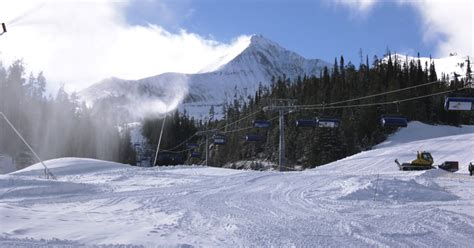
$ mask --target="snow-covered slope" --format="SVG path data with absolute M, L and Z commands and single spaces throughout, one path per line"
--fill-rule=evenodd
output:
M 456 73 L 459 79 L 466 77 L 467 64 L 468 56 L 453 55 L 448 57 L 434 59 L 426 57 L 422 57 L 418 58 L 400 54 L 392 54 L 391 57 L 393 61 L 397 60 L 401 64 L 412 61 L 416 64 L 419 58 L 420 64 L 424 67 L 431 64 L 431 62 L 434 62 L 438 78 L 441 78 L 443 74 L 447 76 L 449 80 L 453 80 Z M 383 59 L 384 63 L 388 61 L 389 56 L 387 56 Z M 471 70 L 474 68 L 471 61 Z
M 305 75 L 314 75 L 319 76 L 320 71 L 326 66 L 331 67 L 329 63 L 316 59 L 306 59 L 299 55 L 284 48 L 260 35 L 254 35 L 250 39 L 247 47 L 241 51 L 233 51 L 219 60 L 203 69 L 201 73 L 193 74 L 167 73 L 139 80 L 125 80 L 114 78 L 108 79 L 93 85 L 79 93 L 90 105 L 102 99 L 113 99 L 114 105 L 119 105 L 141 116 L 154 112 L 162 113 L 166 111 L 166 106 L 171 109 L 179 102 L 185 102 L 182 108 L 186 108 L 193 115 L 200 118 L 207 116 L 211 105 L 219 106 L 226 102 L 233 100 L 234 96 L 245 98 L 255 93 L 260 84 L 267 85 L 271 83 L 272 77 L 277 77 L 285 75 L 289 78 Z M 159 101 L 164 105 L 160 108 L 155 104 L 148 104 L 149 101 Z M 220 111 L 220 107 L 215 110 Z
M 28 246 L 49 245 L 65 246 L 130 244 L 129 245 L 189 247 L 193 246 L 220 247 L 252 246 L 341 247 L 395 246 L 400 247 L 471 247 L 474 230 L 474 178 L 467 175 L 466 164 L 474 159 L 474 126 L 458 128 L 430 125 L 413 122 L 385 142 L 371 150 L 310 170 L 300 172 L 248 171 L 186 166 L 153 168 L 138 168 L 97 160 L 70 158 L 47 161 L 53 173 L 57 173 L 58 181 L 41 180 L 42 168 L 39 164 L 8 175 L 0 175 L 0 247 L 20 245 Z M 399 172 L 392 159 L 411 160 L 420 147 L 431 152 L 437 161 L 460 160 L 461 171 L 453 173 L 436 170 L 421 172 Z
M 435 164 L 440 164 L 445 161 L 459 161 L 460 170 L 456 173 L 467 174 L 468 172 L 467 167 L 470 162 L 474 162 L 474 126 L 453 127 L 440 125 L 438 126 L 427 125 L 417 121 L 409 122 L 408 128 L 404 128 L 379 145 L 375 146 L 373 150 L 362 152 L 353 156 L 334 162 L 322 167 L 324 169 L 344 171 L 356 171 L 357 174 L 371 174 L 376 173 L 387 174 L 406 174 L 406 172 L 398 172 L 398 167 L 394 164 L 394 159 L 398 158 L 400 162 L 411 161 L 416 158 L 417 151 L 428 151 L 432 154 Z

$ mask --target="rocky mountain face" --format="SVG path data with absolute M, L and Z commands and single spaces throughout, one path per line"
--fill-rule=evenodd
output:
M 222 105 L 235 99 L 245 100 L 250 95 L 254 95 L 260 86 L 270 85 L 273 79 L 284 75 L 290 79 L 295 79 L 299 76 L 319 76 L 324 67 L 332 68 L 332 64 L 318 59 L 307 59 L 294 52 L 287 50 L 276 43 L 260 35 L 249 36 L 248 45 L 239 53 L 233 52 L 226 55 L 194 74 L 174 73 L 166 73 L 137 80 L 125 80 L 117 78 L 106 79 L 80 92 L 80 96 L 90 105 L 98 106 L 102 109 L 120 119 L 138 120 L 148 116 L 159 115 L 170 111 L 178 107 L 181 110 L 185 110 L 192 116 L 199 119 L 208 119 L 210 107 L 214 107 L 215 118 L 220 118 L 222 114 Z M 434 62 L 440 79 L 443 74 L 451 79 L 456 75 L 465 76 L 467 57 L 454 55 L 446 58 L 434 59 L 421 57 L 417 58 L 393 53 L 392 60 L 396 60 L 400 63 L 415 62 L 419 59 L 422 66 Z M 381 62 L 387 62 L 389 57 L 385 57 Z
M 313 75 L 318 76 L 325 66 L 332 68 L 331 64 L 318 59 L 307 59 L 282 47 L 276 43 L 259 35 L 250 36 L 248 45 L 242 52 L 226 63 L 219 61 L 205 68 L 199 73 L 194 74 L 172 73 L 166 73 L 151 77 L 137 80 L 125 80 L 117 78 L 110 78 L 102 81 L 80 92 L 81 97 L 89 104 L 98 104 L 105 105 L 126 116 L 127 114 L 136 119 L 142 118 L 149 115 L 164 113 L 176 107 L 184 109 L 193 116 L 197 118 L 207 118 L 211 105 L 215 107 L 217 118 L 223 104 L 236 98 L 243 99 L 255 93 L 260 85 L 271 85 L 272 78 L 285 76 L 291 79 L 305 75 L 309 76 Z

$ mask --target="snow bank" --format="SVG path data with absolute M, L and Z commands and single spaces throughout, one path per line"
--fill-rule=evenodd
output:
M 374 179 L 367 181 L 356 178 L 353 178 L 344 182 L 340 190 L 343 192 L 343 196 L 337 198 L 342 200 L 375 201 L 373 200 L 396 203 L 419 202 L 447 201 L 458 200 L 457 196 L 446 191 L 436 184 L 432 183 L 428 186 L 422 184 L 413 179 L 407 180 L 394 179 L 386 178 Z
M 459 161 L 459 170 L 457 173 L 468 174 L 467 165 L 474 160 L 474 126 L 464 126 L 460 128 L 449 126 L 434 126 L 425 124 L 418 122 L 410 122 L 407 128 L 403 128 L 391 136 L 384 142 L 377 146 L 372 150 L 362 152 L 346 158 L 328 164 L 315 169 L 316 170 L 332 171 L 345 174 L 383 174 L 418 175 L 425 172 L 400 172 L 394 161 L 396 158 L 401 162 L 411 161 L 415 159 L 418 151 L 424 150 L 430 152 L 434 158 L 435 164 L 440 164 L 445 161 Z
M 66 182 L 54 180 L 28 179 L 24 178 L 18 181 L 18 178 L 6 177 L 8 178 L 0 177 L 0 199 L 7 200 L 5 199 L 20 198 L 22 199 L 27 198 L 64 197 L 70 195 L 78 195 L 91 194 L 103 191 L 103 189 L 93 185 L 89 184 Z
M 375 146 L 375 148 L 382 148 L 391 146 L 395 146 L 401 144 L 415 141 L 419 141 L 436 138 L 457 135 L 474 134 L 474 126 L 470 126 L 466 125 L 458 127 L 453 126 L 441 125 L 431 125 L 427 124 L 417 121 L 412 121 L 408 123 L 408 127 L 400 129 L 399 131 L 392 135 L 385 141 L 380 144 Z M 471 146 L 474 146 L 472 143 Z
M 74 241 L 63 239 L 42 239 L 24 238 L 18 239 L 20 238 L 14 238 L 7 236 L 0 236 L 0 247 L 5 248 L 33 247 L 38 248 L 62 248 L 66 247 L 70 248 L 75 247 L 89 247 L 84 244 Z M 112 248 L 143 248 L 143 246 L 134 245 L 112 244 L 103 244 L 99 246 L 95 246 L 93 247 Z
M 49 168 L 52 173 L 57 176 L 72 175 L 81 175 L 95 172 L 105 170 L 110 170 L 124 168 L 131 166 L 118 163 L 112 162 L 93 159 L 77 158 L 61 158 L 59 159 L 55 159 L 44 161 L 45 165 Z M 21 170 L 11 173 L 11 174 L 27 176 L 29 175 L 34 176 L 41 175 L 45 169 L 41 163 L 37 163 Z

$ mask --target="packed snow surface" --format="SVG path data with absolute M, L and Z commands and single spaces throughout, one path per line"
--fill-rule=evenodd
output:
M 474 160 L 474 127 L 468 126 L 461 127 L 432 126 L 412 121 L 408 127 L 391 136 L 388 140 L 371 150 L 310 170 L 300 172 L 248 171 L 192 166 L 149 168 L 138 168 L 115 163 L 89 159 L 69 158 L 46 161 L 58 181 L 42 179 L 42 167 L 38 164 L 17 172 L 0 176 L 0 247 L 31 246 L 57 246 L 106 245 L 110 247 L 124 245 L 142 246 L 223 247 L 247 246 L 258 247 L 278 246 L 317 247 L 419 246 L 426 247 L 472 247 L 474 232 L 474 178 L 467 175 L 467 163 Z M 460 172 L 451 173 L 435 169 L 430 171 L 404 172 L 398 170 L 393 160 L 407 161 L 414 159 L 417 149 L 430 151 L 438 164 L 447 159 L 460 161 Z

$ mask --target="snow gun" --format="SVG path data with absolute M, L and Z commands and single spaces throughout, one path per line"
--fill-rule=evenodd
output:
M 6 26 L 5 23 L 1 23 L 2 29 L 2 33 L 0 33 L 0 35 L 2 35 L 7 32 Z

